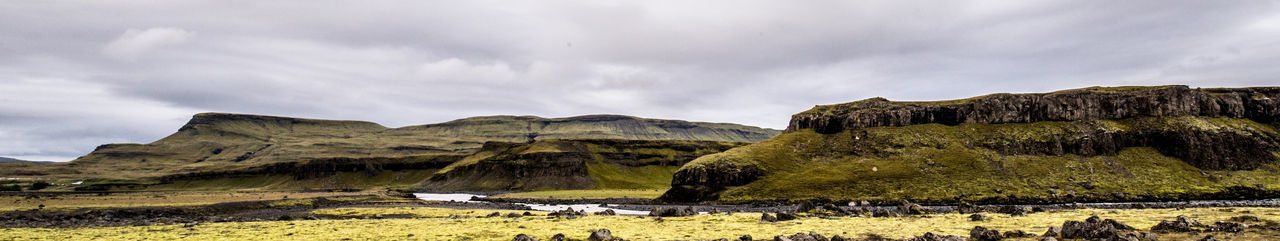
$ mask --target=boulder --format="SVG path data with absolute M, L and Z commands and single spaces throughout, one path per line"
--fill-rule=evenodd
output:
M 668 217 L 677 217 L 688 216 L 698 214 L 693 211 L 692 207 L 690 207 L 683 209 L 672 207 L 656 207 L 650 212 L 649 216 Z
M 484 216 L 487 218 L 500 217 L 501 215 L 502 214 L 498 212 L 494 212 Z
M 973 214 L 969 216 L 969 219 L 972 221 L 984 221 L 989 219 L 984 215 L 980 214 L 979 214 Z
M 1212 235 L 1209 235 L 1202 238 L 1197 241 L 1220 241 L 1217 239 Z
M 1048 237 L 1058 237 L 1061 235 L 1062 231 L 1062 227 L 1060 226 L 1057 226 L 1053 227 L 1049 227 L 1048 230 L 1041 236 Z
M 798 217 L 793 214 L 781 212 L 777 212 L 776 215 L 778 221 L 788 221 L 797 219 Z
M 600 229 L 598 230 L 594 230 L 590 232 L 590 236 L 586 239 L 589 241 L 605 241 L 616 240 L 612 235 L 610 230 L 606 229 Z
M 921 215 L 928 214 L 929 210 L 920 205 L 911 202 L 906 200 L 902 200 L 902 202 L 898 208 L 900 213 L 907 215 Z
M 753 241 L 753 240 L 752 236 L 748 235 L 743 235 L 737 240 L 742 241 Z
M 612 209 L 607 209 L 603 211 L 599 211 L 594 213 L 595 215 L 606 216 L 612 216 L 617 215 L 615 211 Z
M 511 240 L 514 241 L 539 241 L 538 239 L 531 237 L 525 234 L 518 234 Z
M 990 229 L 980 226 L 975 226 L 969 233 L 970 237 L 969 238 L 976 241 L 995 241 L 1002 240 L 1004 237 L 999 231 L 994 229 Z
M 1247 225 L 1240 223 L 1220 221 L 1214 223 L 1209 229 L 1209 231 L 1216 232 L 1220 232 L 1237 233 L 1245 231 Z
M 937 235 L 930 233 L 925 233 L 927 234 L 906 239 L 903 241 L 966 241 L 967 238 L 953 235 Z
M 771 222 L 777 222 L 778 220 L 778 218 L 768 213 L 763 213 L 761 219 L 762 221 Z
M 562 233 L 557 233 L 549 240 L 554 241 L 565 241 L 567 240 L 566 235 L 565 235 Z
M 1200 223 L 1193 219 L 1183 216 L 1178 216 L 1176 220 L 1165 220 L 1152 227 L 1150 231 L 1159 232 L 1189 232 L 1196 231 L 1196 227 L 1202 226 Z
M 835 235 L 829 239 L 831 240 L 829 241 L 854 241 L 853 239 L 845 238 L 839 235 Z
M 1083 222 L 1077 221 L 1068 221 L 1064 223 L 1061 229 L 1060 237 L 1068 239 L 1108 239 L 1123 238 L 1122 232 L 1134 230 L 1132 227 L 1111 219 L 1102 220 L 1094 215 Z
M 1021 230 L 1016 230 L 1012 231 L 1007 231 L 1002 234 L 1006 238 L 1020 238 L 1031 237 L 1035 237 L 1035 235 Z
M 816 209 L 816 206 L 812 203 L 808 201 L 801 201 L 798 206 L 796 210 L 796 212 L 807 212 Z

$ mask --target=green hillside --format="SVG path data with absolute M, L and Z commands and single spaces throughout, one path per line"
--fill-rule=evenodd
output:
M 831 106 L 821 106 L 795 116 L 788 132 L 765 141 L 696 159 L 675 174 L 672 190 L 664 194 L 663 200 L 680 202 L 699 201 L 745 202 L 772 200 L 912 200 L 930 202 L 1047 202 L 1237 198 L 1275 195 L 1280 188 L 1280 123 L 1266 113 L 1280 109 L 1273 98 L 1280 95 L 1275 88 L 1213 90 L 1207 93 L 1182 87 L 1083 89 L 1025 96 L 1002 94 L 952 101 L 899 103 L 878 99 Z M 1112 119 L 1091 117 L 1080 105 L 1108 106 L 1114 109 L 1130 108 L 1135 102 L 1159 108 L 1137 107 L 1147 113 L 1124 113 L 1133 117 Z M 1076 120 L 988 123 L 1002 120 L 1056 116 L 1045 111 L 1077 111 L 1074 116 L 1086 116 Z M 983 111 L 981 104 L 1000 101 L 1002 108 L 1017 107 L 1021 110 Z M 1185 104 L 1167 100 L 1181 98 L 1184 102 L 1223 103 L 1227 108 L 1210 105 Z M 1201 109 L 1236 110 L 1201 115 Z M 1166 102 L 1134 101 L 1149 97 Z M 1109 95 L 1096 102 L 1090 95 Z M 1197 111 L 1184 111 L 1178 108 L 1193 108 Z M 1058 103 L 1059 98 L 1074 102 Z

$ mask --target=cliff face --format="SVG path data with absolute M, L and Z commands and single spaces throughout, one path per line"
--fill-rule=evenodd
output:
M 480 151 L 437 172 L 422 188 L 434 191 L 518 191 L 560 189 L 665 189 L 671 182 L 671 175 L 677 168 L 699 156 L 723 151 L 743 144 L 731 142 L 637 140 L 545 140 L 526 143 L 488 142 Z
M 1071 201 L 1088 200 L 1135 200 L 1198 197 L 1241 186 L 1280 188 L 1280 175 L 1276 175 L 1280 160 L 1280 88 L 1192 89 L 1182 86 L 1091 88 L 1039 94 L 995 94 L 960 100 L 925 102 L 893 102 L 879 98 L 815 108 L 793 116 L 791 126 L 781 135 L 755 144 L 699 158 L 674 173 L 672 188 L 662 199 L 670 201 L 733 201 L 809 199 L 888 199 L 901 198 L 940 201 L 972 201 L 998 199 L 1017 199 Z M 1090 183 L 1085 191 L 1077 183 Z
M 880 97 L 848 103 L 816 107 L 808 111 L 793 115 L 786 133 L 802 129 L 811 129 L 819 133 L 836 133 L 842 130 L 884 126 L 902 126 L 933 123 L 952 125 L 963 123 L 1027 123 L 1045 121 L 1073 121 L 1143 117 L 1166 117 L 1189 116 L 1244 118 L 1263 123 L 1280 121 L 1280 87 L 1193 89 L 1183 86 L 1162 86 L 1158 87 L 1141 87 L 1091 88 L 1032 94 L 995 94 L 960 100 L 931 102 L 893 102 Z

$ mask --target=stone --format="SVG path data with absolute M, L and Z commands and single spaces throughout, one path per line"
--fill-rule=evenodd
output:
M 606 229 L 595 230 L 591 231 L 587 241 L 607 241 L 614 240 L 610 230 Z
M 1004 237 L 999 231 L 994 229 L 990 229 L 980 226 L 975 226 L 969 233 L 970 237 L 969 238 L 976 241 L 995 241 L 1002 240 Z
M 1062 231 L 1062 227 L 1060 226 L 1056 226 L 1052 227 L 1049 227 L 1045 233 L 1040 236 L 1049 237 L 1058 237 L 1060 236 Z
M 511 240 L 514 241 L 539 241 L 538 239 L 531 237 L 525 234 L 518 234 Z
M 762 221 L 771 222 L 777 222 L 778 220 L 778 218 L 768 213 L 763 213 L 761 219 Z
M 972 221 L 984 221 L 989 219 L 985 216 L 981 214 L 973 214 L 969 216 L 969 219 Z
M 923 235 L 903 240 L 906 241 L 966 241 L 965 237 L 956 236 L 954 235 L 935 235 L 930 232 Z
M 778 221 L 788 221 L 797 219 L 798 217 L 793 214 L 781 212 L 777 212 L 776 215 Z
M 549 240 L 554 241 L 565 241 L 567 240 L 566 235 L 565 235 L 562 233 L 557 233 Z
M 1219 221 L 1214 223 L 1209 229 L 1209 231 L 1216 232 L 1220 232 L 1237 233 L 1245 231 L 1247 225 L 1241 223 L 1227 222 L 1223 221 Z
M 737 240 L 742 241 L 753 241 L 753 240 L 752 236 L 748 235 L 743 235 Z

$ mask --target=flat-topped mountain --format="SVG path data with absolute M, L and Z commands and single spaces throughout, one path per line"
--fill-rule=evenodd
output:
M 184 173 L 227 171 L 284 162 L 302 162 L 340 158 L 397 158 L 430 155 L 454 155 L 472 153 L 487 141 L 526 142 L 536 140 L 583 139 L 668 140 L 750 142 L 762 140 L 777 134 L 776 130 L 733 124 L 650 119 L 617 115 L 595 115 L 561 118 L 544 118 L 532 116 L 492 116 L 468 118 L 437 124 L 390 128 L 374 123 L 361 121 L 328 120 L 222 113 L 202 113 L 196 115 L 174 134 L 149 144 L 109 144 L 100 146 L 91 153 L 63 165 L 76 168 L 76 173 L 63 173 L 81 177 L 105 177 L 120 178 L 157 176 Z
M 819 107 L 794 115 L 786 133 L 761 142 L 696 159 L 674 174 L 673 187 L 663 198 L 669 201 L 722 201 L 733 202 L 816 199 L 837 200 L 884 200 L 907 199 L 937 202 L 1048 202 L 1206 198 L 1239 198 L 1252 195 L 1276 195 L 1280 181 L 1280 87 L 1195 89 L 1184 86 L 1160 86 L 1152 87 L 1098 87 L 1033 94 L 994 94 L 958 100 L 897 102 L 879 98 Z

